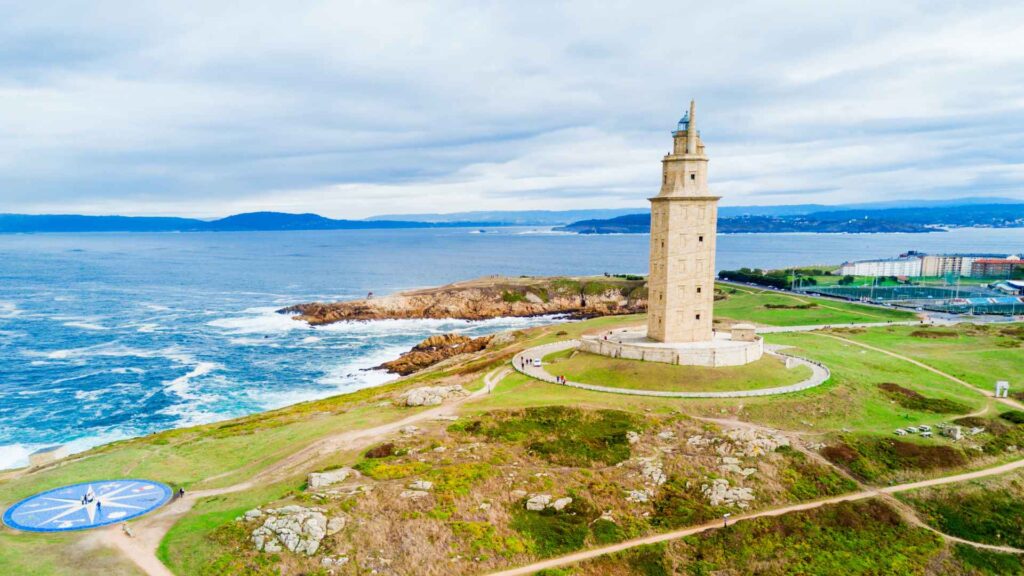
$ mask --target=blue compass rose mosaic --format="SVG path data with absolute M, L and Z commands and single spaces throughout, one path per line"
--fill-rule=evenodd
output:
M 15 504 L 4 513 L 3 522 L 9 527 L 23 531 L 54 532 L 94 528 L 128 520 L 140 516 L 165 504 L 171 497 L 172 493 L 169 487 L 161 483 L 144 480 L 111 480 L 82 483 L 54 489 L 34 495 Z

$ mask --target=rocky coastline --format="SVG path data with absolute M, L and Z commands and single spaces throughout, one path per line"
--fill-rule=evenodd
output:
M 396 359 L 384 363 L 376 368 L 400 375 L 408 375 L 458 355 L 482 351 L 487 347 L 494 336 L 485 336 L 474 338 L 458 334 L 451 333 L 430 336 Z
M 583 318 L 646 312 L 647 294 L 644 278 L 636 276 L 567 277 L 537 277 L 515 278 L 494 276 L 439 287 L 407 291 L 386 296 L 331 303 L 317 302 L 299 304 L 279 310 L 311 325 L 321 325 L 344 321 L 359 321 L 393 319 L 447 319 L 480 320 L 502 317 L 525 317 L 559 314 L 572 318 Z

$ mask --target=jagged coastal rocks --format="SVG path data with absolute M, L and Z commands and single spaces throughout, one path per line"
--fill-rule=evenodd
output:
M 647 292 L 643 278 L 637 276 L 514 278 L 493 276 L 481 278 L 440 287 L 401 292 L 387 296 L 332 303 L 313 302 L 286 307 L 278 312 L 296 315 L 295 319 L 314 325 L 330 324 L 335 322 L 395 319 L 448 319 L 481 320 L 502 317 L 526 317 L 553 314 L 560 314 L 580 318 L 645 312 L 647 307 Z
M 477 352 L 485 349 L 492 340 L 493 336 L 485 336 L 473 338 L 458 334 L 442 334 L 430 336 L 402 355 L 397 359 L 383 363 L 378 368 L 404 376 L 433 365 L 452 357 L 463 354 Z

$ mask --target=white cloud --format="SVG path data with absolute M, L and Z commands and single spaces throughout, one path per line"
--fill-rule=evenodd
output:
M 245 6 L 208 3 L 65 2 L 42 7 L 27 2 L 10 7 L 0 32 L 0 127 L 0 211 L 215 215 L 252 210 L 313 211 L 342 218 L 397 212 L 491 209 L 639 206 L 655 191 L 670 130 L 691 95 L 700 99 L 699 121 L 712 158 L 712 183 L 727 203 L 836 202 L 890 198 L 995 195 L 1020 197 L 1024 156 L 1024 7 L 1013 3 L 935 4 L 848 2 L 731 3 L 720 6 L 674 2 L 593 4 L 584 2 L 495 4 L 439 2 L 393 5 L 365 2 L 258 3 Z

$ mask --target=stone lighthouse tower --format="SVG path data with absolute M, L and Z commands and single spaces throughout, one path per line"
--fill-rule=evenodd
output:
M 691 100 L 689 112 L 679 123 L 673 135 L 673 150 L 663 158 L 663 179 L 660 193 L 651 199 L 650 272 L 648 283 L 648 337 L 659 342 L 678 343 L 709 341 L 713 339 L 712 322 L 714 287 L 717 204 L 719 197 L 709 195 L 707 184 L 708 159 L 695 123 L 695 103 Z

